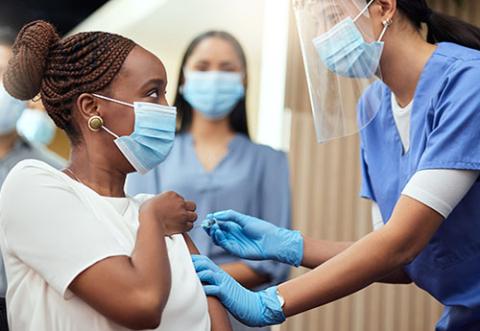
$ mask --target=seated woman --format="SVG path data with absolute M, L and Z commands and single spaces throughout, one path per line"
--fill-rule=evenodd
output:
M 26 100 L 40 94 L 46 110 L 58 127 L 66 132 L 72 143 L 71 165 L 61 172 L 40 161 L 27 160 L 18 164 L 6 179 L 0 197 L 0 244 L 5 260 L 8 281 L 7 300 L 11 330 L 82 331 L 144 329 L 167 330 L 230 330 L 226 313 L 218 302 L 206 298 L 194 270 L 188 250 L 195 251 L 189 239 L 181 234 L 191 229 L 196 218 L 195 205 L 172 192 L 156 196 L 126 197 L 123 190 L 126 174 L 135 171 L 145 172 L 161 163 L 170 150 L 174 139 L 176 110 L 166 104 L 165 91 L 167 81 L 165 68 L 159 59 L 130 40 L 117 35 L 100 32 L 80 33 L 61 40 L 51 25 L 40 20 L 24 26 L 14 45 L 14 55 L 4 76 L 5 89 L 15 98 Z

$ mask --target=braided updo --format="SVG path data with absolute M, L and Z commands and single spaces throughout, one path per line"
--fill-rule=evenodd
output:
M 78 136 L 72 121 L 72 110 L 77 97 L 82 93 L 100 91 L 108 87 L 120 70 L 126 58 L 135 45 L 133 41 L 118 35 L 102 32 L 92 32 L 80 33 L 61 39 L 52 25 L 44 21 L 34 21 L 24 26 L 18 35 L 13 48 L 13 55 L 3 79 L 5 88 L 11 95 L 18 99 L 25 100 L 31 99 L 40 93 L 42 102 L 46 110 L 58 127 L 66 131 L 73 141 Z

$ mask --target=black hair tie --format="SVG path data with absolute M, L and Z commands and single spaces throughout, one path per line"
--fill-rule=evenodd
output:
M 424 13 L 421 18 L 421 22 L 429 23 L 431 18 L 434 13 L 434 11 L 428 7 L 427 7 Z

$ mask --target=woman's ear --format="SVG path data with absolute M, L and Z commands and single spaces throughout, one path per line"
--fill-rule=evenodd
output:
M 379 14 L 382 21 L 393 19 L 397 11 L 397 0 L 377 0 L 379 10 L 378 14 Z
M 92 116 L 96 116 L 101 115 L 99 112 L 99 105 L 97 99 L 91 94 L 87 93 L 83 93 L 77 98 L 76 105 L 80 117 L 88 121 Z

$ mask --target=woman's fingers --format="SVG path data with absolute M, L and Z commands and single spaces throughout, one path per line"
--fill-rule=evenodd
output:
M 195 202 L 191 201 L 185 201 L 185 209 L 188 211 L 192 211 L 193 213 L 196 209 L 196 205 Z
M 192 223 L 196 221 L 198 216 L 196 212 L 191 211 L 187 211 L 185 212 L 185 216 L 184 218 L 186 222 L 190 222 Z

